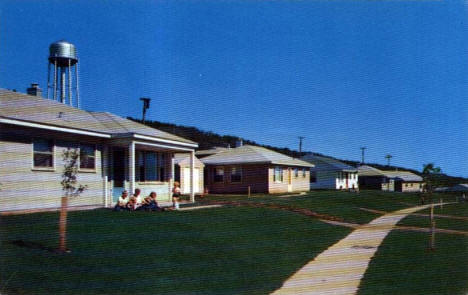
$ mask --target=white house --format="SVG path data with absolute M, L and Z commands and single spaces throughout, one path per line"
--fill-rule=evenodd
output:
M 358 170 L 355 168 L 337 160 L 332 158 L 315 155 L 311 153 L 304 155 L 301 159 L 315 165 L 316 166 L 310 169 L 310 189 L 358 189 Z
M 188 157 L 190 174 L 194 175 L 195 163 L 194 152 L 198 145 L 194 142 L 123 118 L 107 112 L 91 112 L 72 107 L 52 100 L 0 89 L 0 211 L 51 208 L 59 207 L 62 194 L 62 189 L 60 184 L 63 167 L 62 152 L 68 148 L 75 148 L 79 153 L 79 165 L 78 182 L 89 187 L 81 196 L 70 200 L 70 206 L 111 206 L 125 188 L 131 192 L 140 187 L 144 196 L 152 191 L 157 192 L 159 201 L 169 201 L 174 178 L 174 165 L 172 160 L 174 153 L 185 153 Z M 189 181 L 189 191 L 193 201 L 194 187 L 193 176 Z

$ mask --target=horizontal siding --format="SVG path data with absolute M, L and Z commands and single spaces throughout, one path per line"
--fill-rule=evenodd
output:
M 210 193 L 240 193 L 244 194 L 248 193 L 248 189 L 250 185 L 251 193 L 268 193 L 268 166 L 264 165 L 228 165 L 222 166 L 206 165 L 205 168 L 207 172 L 207 176 L 205 180 L 205 184 Z M 231 167 L 241 167 L 242 171 L 242 180 L 238 183 L 230 183 L 231 175 Z M 213 169 L 216 167 L 223 167 L 225 172 L 224 177 L 224 182 L 220 183 L 215 183 L 213 180 Z
M 60 206 L 60 199 L 63 194 L 62 188 L 60 183 L 63 166 L 62 153 L 69 147 L 75 147 L 74 143 L 62 140 L 62 137 L 52 132 L 46 135 L 42 132 L 41 137 L 56 140 L 56 145 L 54 157 L 55 167 L 55 171 L 34 171 L 32 165 L 32 134 L 27 132 L 18 134 L 21 130 L 14 131 L 3 129 L 0 135 L 0 181 L 1 185 L 0 196 L 0 211 L 31 209 L 42 208 L 52 208 Z M 93 172 L 78 172 L 78 184 L 87 185 L 88 189 L 80 196 L 71 198 L 69 202 L 70 206 L 85 205 L 103 205 L 104 201 L 103 193 L 104 187 L 101 166 L 101 149 L 99 144 L 97 144 L 96 157 L 96 170 Z M 88 143 L 89 139 L 81 137 L 75 137 L 75 143 L 81 142 Z
M 299 177 L 297 178 L 294 177 L 294 167 L 290 167 L 290 170 L 288 169 L 289 167 L 281 167 L 283 171 L 283 182 L 274 182 L 274 166 L 270 166 L 268 170 L 269 188 L 269 193 L 284 193 L 288 192 L 288 181 L 289 173 L 292 173 L 291 177 L 292 192 L 310 191 L 310 173 L 307 169 L 305 178 L 302 177 L 302 170 L 301 172 L 302 167 L 298 167 L 299 169 Z
M 202 166 L 198 166 L 200 167 L 195 167 L 193 168 L 198 168 L 199 176 L 199 182 L 200 194 L 203 193 L 204 189 L 204 167 Z M 189 181 L 191 180 L 189 179 L 186 180 L 184 174 L 184 168 L 186 167 L 181 167 L 179 171 L 180 175 L 180 186 L 183 191 L 185 181 Z
M 316 182 L 312 183 L 310 183 L 310 188 L 313 189 L 336 189 L 337 173 L 336 171 L 316 171 Z
M 422 190 L 422 184 L 418 182 L 403 182 L 402 185 L 402 192 L 421 192 Z

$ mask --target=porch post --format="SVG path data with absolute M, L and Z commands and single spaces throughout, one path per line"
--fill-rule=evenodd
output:
M 174 182 L 175 176 L 175 168 L 174 153 L 171 153 L 171 180 L 173 180 Z
M 174 159 L 174 154 L 172 153 L 170 153 L 170 161 L 169 165 L 170 169 L 169 174 L 170 179 L 169 180 L 169 189 L 168 187 L 169 200 L 172 200 L 172 189 L 174 185 L 175 178 Z
M 104 186 L 103 184 L 104 196 L 104 203 L 105 207 L 109 207 L 111 206 L 111 202 L 109 202 L 109 190 L 108 186 L 109 166 L 109 149 L 108 145 L 104 145 L 102 151 L 102 170 L 103 180 Z
M 132 195 L 135 191 L 135 145 L 134 141 L 132 141 L 129 146 L 129 152 L 128 150 L 129 159 L 128 163 L 129 167 L 129 184 L 130 190 L 129 194 Z
M 190 153 L 190 198 L 191 202 L 195 202 L 194 182 L 194 171 L 195 153 L 193 149 Z

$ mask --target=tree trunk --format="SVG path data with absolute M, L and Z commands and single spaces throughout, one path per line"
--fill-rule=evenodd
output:
M 67 251 L 66 246 L 66 238 L 67 218 L 68 197 L 64 195 L 61 199 L 61 208 L 59 222 L 59 251 L 61 252 L 65 252 Z

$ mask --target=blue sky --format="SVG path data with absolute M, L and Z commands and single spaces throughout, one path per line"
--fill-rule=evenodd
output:
M 370 162 L 387 163 L 384 157 L 387 153 L 393 154 L 392 164 L 421 170 L 423 163 L 433 162 L 448 174 L 468 177 L 468 7 L 464 1 L 240 1 L 5 1 L 0 1 L 0 87 L 22 91 L 32 82 L 39 82 L 43 89 L 46 85 L 48 44 L 63 38 L 75 44 L 79 52 L 81 97 L 84 109 L 109 111 L 124 116 L 141 117 L 140 96 L 152 97 L 152 105 L 147 115 L 149 119 L 194 126 L 223 134 L 237 135 L 262 143 L 283 147 L 298 148 L 298 136 L 305 136 L 304 149 L 347 159 L 360 160 L 360 146 L 367 145 L 366 159 Z

